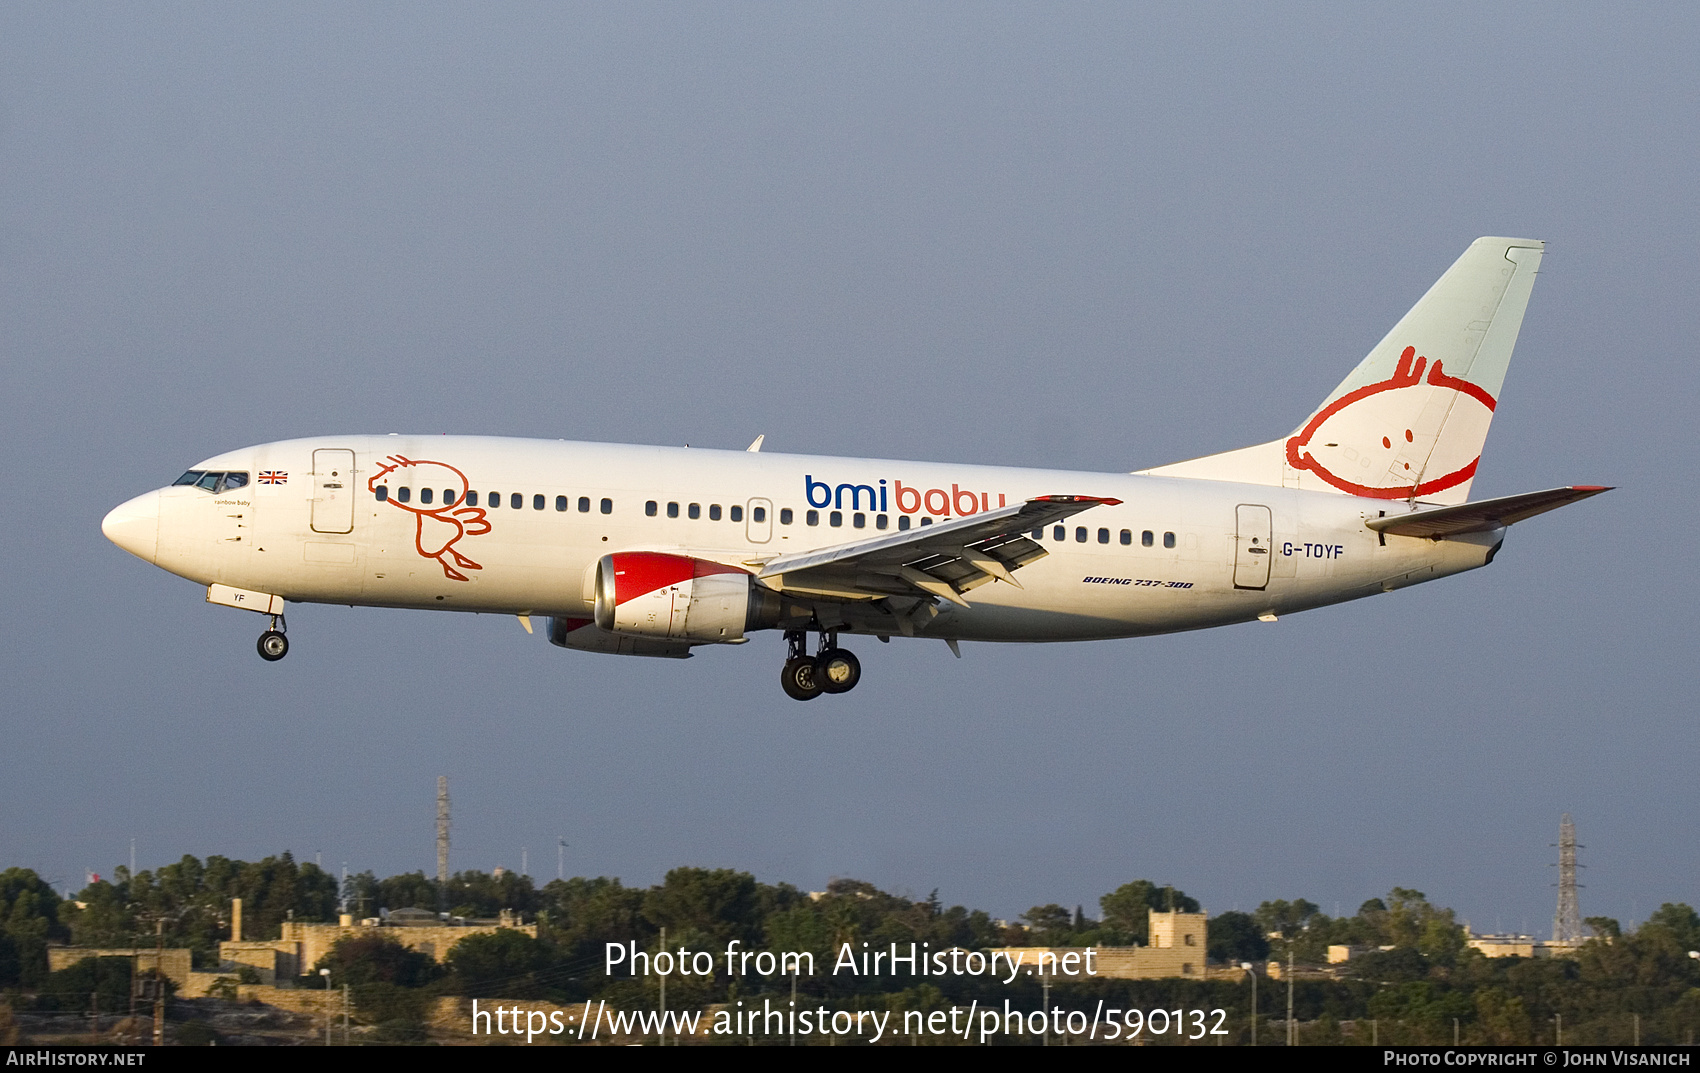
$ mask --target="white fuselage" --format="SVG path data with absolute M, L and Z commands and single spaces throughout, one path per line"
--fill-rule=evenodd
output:
M 1345 601 L 1485 565 L 1502 539 L 1503 529 L 1445 541 L 1377 535 L 1365 520 L 1414 509 L 1414 504 L 1325 492 L 1184 478 L 486 437 L 345 436 L 284 441 L 230 452 L 201 462 L 196 470 L 247 473 L 247 485 L 221 492 L 174 485 L 120 507 L 136 520 L 120 544 L 185 579 L 307 602 L 590 618 L 596 563 L 611 551 L 667 551 L 749 568 L 776 557 L 845 543 L 1050 495 L 1085 495 L 1121 501 L 1088 509 L 1036 537 L 1049 555 L 1022 568 L 1018 584 L 986 583 L 966 594 L 968 606 L 947 605 L 919 632 L 934 638 L 1026 642 L 1125 637 L 1215 626 Z M 386 459 L 413 459 L 413 468 L 390 474 L 384 500 L 368 486 Z M 144 531 L 149 510 L 157 514 L 157 538 L 150 544 Z M 851 613 L 842 628 L 871 631 Z

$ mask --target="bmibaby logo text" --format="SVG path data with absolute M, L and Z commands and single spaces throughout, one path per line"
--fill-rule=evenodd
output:
M 954 483 L 948 488 L 922 488 L 894 480 L 889 489 L 885 479 L 879 479 L 877 485 L 862 483 L 840 483 L 836 485 L 805 475 L 805 497 L 810 506 L 819 509 L 891 512 L 893 503 L 900 514 L 923 513 L 939 517 L 967 516 L 1007 505 L 1006 494 L 972 490 Z

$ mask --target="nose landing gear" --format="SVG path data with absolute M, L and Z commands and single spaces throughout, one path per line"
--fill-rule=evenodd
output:
M 287 627 L 282 615 L 272 617 L 271 627 L 259 637 L 256 647 L 261 658 L 269 662 L 281 660 L 287 654 L 289 646 L 285 632 Z
M 806 632 L 793 629 L 785 634 L 788 653 L 781 675 L 782 687 L 788 696 L 801 701 L 811 700 L 823 693 L 839 694 L 851 691 L 860 680 L 861 672 L 859 660 L 848 650 L 837 647 L 835 631 L 821 630 L 817 656 L 811 657 L 807 654 Z

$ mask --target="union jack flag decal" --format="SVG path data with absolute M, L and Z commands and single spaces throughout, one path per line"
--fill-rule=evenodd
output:
M 258 483 L 279 485 L 287 483 L 287 479 L 288 475 L 286 471 L 260 471 L 258 478 Z

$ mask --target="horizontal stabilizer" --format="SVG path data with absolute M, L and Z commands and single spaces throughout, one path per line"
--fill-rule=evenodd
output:
M 1426 510 L 1396 516 L 1371 519 L 1366 524 L 1370 529 L 1390 535 L 1436 538 L 1486 531 L 1505 526 L 1611 490 L 1605 486 L 1571 486 Z

